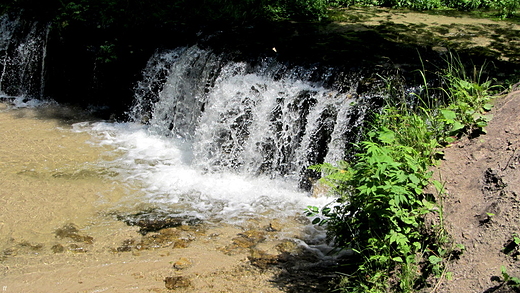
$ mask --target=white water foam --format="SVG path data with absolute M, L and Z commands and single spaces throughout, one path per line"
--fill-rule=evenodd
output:
M 162 137 L 150 132 L 142 125 L 134 123 L 84 123 L 74 124 L 74 131 L 88 131 L 96 137 L 97 144 L 113 146 L 118 154 L 115 160 L 104 163 L 119 174 L 117 179 L 140 190 L 140 198 L 132 199 L 141 203 L 146 203 L 174 213 L 198 217 L 202 219 L 224 221 L 232 223 L 255 216 L 278 217 L 292 216 L 302 214 L 308 205 L 322 206 L 334 200 L 326 197 L 318 198 L 310 196 L 308 192 L 297 191 L 297 182 L 280 179 L 272 179 L 260 176 L 246 176 L 229 172 L 209 173 L 191 165 L 192 150 L 189 144 L 175 139 Z
M 8 102 L 10 104 L 11 108 L 34 108 L 49 105 L 54 105 L 57 104 L 53 101 L 47 101 L 36 99 L 28 99 L 24 96 L 10 96 L 0 92 L 0 100 L 4 100 Z

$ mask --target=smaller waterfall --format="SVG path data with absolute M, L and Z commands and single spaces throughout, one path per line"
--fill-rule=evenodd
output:
M 24 21 L 19 18 L 13 18 L 6 14 L 0 17 L 0 95 L 7 97 L 18 97 L 30 99 L 41 99 L 44 97 L 45 85 L 45 62 L 47 41 L 50 29 L 49 25 L 36 22 L 28 22 Z
M 311 184 L 308 166 L 325 161 L 333 162 L 345 158 L 345 149 L 358 135 L 371 100 L 369 96 L 357 96 L 357 79 L 348 79 L 331 69 L 305 68 L 285 65 L 272 58 L 243 62 L 234 61 L 220 54 L 194 46 L 157 53 L 151 58 L 136 89 L 135 103 L 130 115 L 137 121 L 146 122 L 153 133 L 181 140 L 191 149 L 190 164 L 208 172 L 234 172 L 238 174 L 261 175 L 273 178 L 283 178 L 299 182 L 300 187 L 308 188 Z M 341 77 L 342 90 L 326 85 L 337 83 Z

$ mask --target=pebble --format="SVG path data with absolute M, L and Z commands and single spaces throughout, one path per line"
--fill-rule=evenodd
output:
M 176 261 L 173 265 L 174 268 L 178 270 L 183 270 L 188 268 L 192 266 L 193 264 L 193 262 L 187 258 L 183 257 L 180 258 L 180 259 Z

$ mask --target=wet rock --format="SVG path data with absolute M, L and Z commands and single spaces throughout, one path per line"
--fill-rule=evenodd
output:
M 185 231 L 181 225 L 179 228 L 171 228 L 161 229 L 159 232 L 159 234 L 169 237 L 179 237 L 181 233 L 183 230 Z
M 65 247 L 63 245 L 59 244 L 56 244 L 51 247 L 51 251 L 55 253 L 61 253 L 65 251 Z
M 31 251 L 39 251 L 43 249 L 43 244 L 33 244 L 29 242 L 25 241 L 23 241 L 18 244 L 18 246 L 22 249 L 23 249 Z
M 266 239 L 265 234 L 267 233 L 263 231 L 253 230 L 249 230 L 242 233 L 237 234 L 238 237 L 232 238 L 232 244 L 219 249 L 223 252 L 230 255 L 243 252 L 245 250 L 250 249 L 254 247 L 259 243 Z
M 34 244 L 27 241 L 22 241 L 18 243 L 13 243 L 13 246 L 9 248 L 4 249 L 0 254 L 0 262 L 8 258 L 6 257 L 14 256 L 25 253 L 37 254 L 44 249 L 44 245 L 39 243 Z
M 201 234 L 205 231 L 199 227 L 193 227 L 184 225 L 174 228 L 169 228 L 163 229 L 157 232 L 149 233 L 141 237 L 140 242 L 133 239 L 128 239 L 123 241 L 122 245 L 112 250 L 115 252 L 127 252 L 135 250 L 145 250 L 169 247 L 176 248 L 185 248 L 189 246 L 191 242 L 195 240 L 197 235 Z
M 317 180 L 313 182 L 311 190 L 312 196 L 317 198 L 320 197 L 327 196 L 331 194 L 331 190 L 332 190 L 330 186 L 326 184 L 319 180 Z
M 150 232 L 155 232 L 165 228 L 181 226 L 183 223 L 183 219 L 181 218 L 166 218 L 162 219 L 145 219 L 139 220 L 133 224 L 130 222 L 126 224 L 133 225 L 135 225 L 141 227 L 140 231 L 139 232 L 144 235 L 145 235 Z
M 172 277 L 166 277 L 164 280 L 166 289 L 171 290 L 172 290 L 191 287 L 191 280 L 183 276 L 174 276 Z
M 170 237 L 163 235 L 153 233 L 155 234 L 150 234 L 142 237 L 141 241 L 136 245 L 136 248 L 140 250 L 149 249 L 154 249 L 164 247 L 171 245 L 176 241 L 175 237 Z
M 232 245 L 237 247 L 238 248 L 250 248 L 256 245 L 256 243 L 250 239 L 243 237 L 236 237 L 232 239 L 233 243 Z
M 13 248 L 8 248 L 3 250 L 1 255 L 0 256 L 0 261 L 3 261 L 8 258 L 8 257 L 17 255 L 17 250 Z
M 265 232 L 263 231 L 253 230 L 249 230 L 242 233 L 240 233 L 237 235 L 248 240 L 256 244 L 257 243 L 264 241 L 266 239 Z
M 88 252 L 88 248 L 87 250 L 84 246 L 74 243 L 68 246 L 68 250 L 75 253 L 84 253 Z
M 120 246 L 115 249 L 115 252 L 127 252 L 132 251 L 133 247 L 134 249 L 135 240 L 133 239 L 128 239 L 124 240 L 121 246 Z
M 67 237 L 71 234 L 80 232 L 79 231 L 79 229 L 72 223 L 68 223 L 70 224 L 66 224 L 61 228 L 56 229 L 55 232 L 56 237 L 63 238 Z
M 297 255 L 302 253 L 302 249 L 300 245 L 294 241 L 292 240 L 285 240 L 280 243 L 281 244 L 276 245 L 276 249 L 281 253 L 284 253 L 292 255 Z
M 183 216 L 174 216 L 170 214 L 163 211 L 151 210 L 147 211 L 129 215 L 121 215 L 117 216 L 118 220 L 125 222 L 128 226 L 136 226 L 140 227 L 139 234 L 145 235 L 151 232 L 156 232 L 163 229 L 182 226 L 183 225 L 192 226 L 199 225 L 203 222 L 200 219 L 191 217 Z
M 270 222 L 268 227 L 266 229 L 267 232 L 273 232 L 282 231 L 282 227 L 283 228 L 281 224 L 278 220 L 274 220 Z
M 269 254 L 264 251 L 256 249 L 252 249 L 251 254 L 248 258 L 252 265 L 253 265 L 261 269 L 266 269 L 272 266 L 277 264 L 279 261 L 279 257 L 280 256 L 276 255 Z
M 175 262 L 174 261 L 173 268 L 174 268 L 178 270 L 183 270 L 188 268 L 192 266 L 193 264 L 193 262 L 187 258 L 183 257 L 180 258 L 180 259 Z
M 78 232 L 80 232 L 76 225 L 72 223 L 70 223 L 65 225 L 61 228 L 56 229 L 55 232 L 56 237 L 60 239 L 69 238 L 76 242 L 83 242 L 88 244 L 92 244 L 94 241 L 93 237 L 87 235 L 83 235 Z
M 174 242 L 173 248 L 185 248 L 189 247 L 189 246 L 192 241 L 193 240 L 185 239 L 180 239 Z

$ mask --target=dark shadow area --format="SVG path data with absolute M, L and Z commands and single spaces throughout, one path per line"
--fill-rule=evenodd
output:
M 201 47 L 225 54 L 231 59 L 245 61 L 258 60 L 265 57 L 272 57 L 285 64 L 322 68 L 333 67 L 338 71 L 384 74 L 399 71 L 412 85 L 420 84 L 422 80 L 415 80 L 416 70 L 425 69 L 434 72 L 445 65 L 444 56 L 447 50 L 458 53 L 461 60 L 476 64 L 489 63 L 487 76 L 501 79 L 518 73 L 520 58 L 518 50 L 520 35 L 519 31 L 491 25 L 440 25 L 431 26 L 421 23 L 403 25 L 383 20 L 377 25 L 365 25 L 360 21 L 367 21 L 376 14 L 372 9 L 365 13 L 354 10 L 344 14 L 349 23 L 331 22 L 258 22 L 253 25 L 231 25 L 220 23 L 216 25 L 185 26 L 177 25 L 173 26 L 152 24 L 106 29 L 81 24 L 58 28 L 52 27 L 48 33 L 45 60 L 43 95 L 59 102 L 97 110 L 96 115 L 106 118 L 126 119 L 124 114 L 132 104 L 134 87 L 141 77 L 141 73 L 151 55 L 158 49 L 169 49 L 197 44 Z M 471 39 L 485 37 L 491 40 L 489 46 L 473 46 Z
M 498 285 L 488 289 L 483 292 L 484 293 L 516 293 L 520 292 L 520 290 L 517 286 L 513 286 L 508 284 L 504 282 L 502 282 L 502 283 Z M 497 278 L 500 280 L 500 278 L 496 277 Z
M 335 259 L 331 259 L 327 260 L 322 257 L 319 257 L 312 251 L 300 248 L 286 248 L 279 246 L 278 249 L 281 253 L 277 255 L 267 254 L 261 251 L 257 251 L 253 250 L 248 258 L 251 265 L 261 270 L 270 270 L 277 272 L 275 276 L 271 281 L 273 285 L 279 288 L 285 292 L 294 293 L 335 292 L 336 285 L 340 280 L 341 275 L 346 273 L 346 267 L 342 265 Z M 289 241 L 286 243 L 293 243 Z
M 33 109 L 34 111 L 27 112 L 22 108 L 15 111 L 15 117 L 20 118 L 35 117 L 42 120 L 54 120 L 58 122 L 61 126 L 69 127 L 75 123 L 90 121 L 99 121 L 103 119 L 82 108 L 75 106 L 68 106 L 62 105 L 50 104 L 48 105 L 43 105 Z M 9 103 L 9 99 L 4 101 L 0 98 L 0 102 L 4 102 Z

